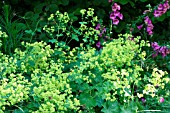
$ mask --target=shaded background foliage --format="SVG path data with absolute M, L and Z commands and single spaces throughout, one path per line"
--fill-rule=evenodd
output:
M 78 21 L 78 17 L 80 16 L 79 10 L 84 8 L 86 9 L 90 7 L 95 9 L 96 14 L 99 18 L 104 20 L 108 20 L 109 21 L 104 21 L 105 26 L 106 25 L 110 24 L 109 13 L 111 10 L 111 4 L 107 2 L 109 1 L 107 0 L 58 0 L 41 0 L 37 1 L 33 0 L 5 0 L 5 3 L 11 5 L 13 10 L 15 10 L 16 14 L 28 17 L 31 17 L 28 19 L 34 21 L 39 19 L 46 15 L 48 15 L 51 13 L 55 13 L 56 10 L 60 10 L 62 12 L 68 12 L 73 19 L 74 21 Z M 158 5 L 160 2 L 159 0 L 155 0 L 151 2 L 148 0 L 113 0 L 116 2 L 120 4 L 121 4 L 121 9 L 124 16 L 124 18 L 122 22 L 112 31 L 114 35 L 117 33 L 127 32 L 127 23 L 130 24 L 134 21 L 136 21 L 137 17 L 141 15 L 144 11 L 149 9 L 145 6 L 149 4 L 152 6 Z M 155 29 L 153 30 L 155 31 L 153 40 L 158 41 L 160 41 L 160 36 L 162 41 L 163 40 L 169 40 L 169 32 L 168 34 L 169 27 L 168 18 L 170 15 L 170 11 L 168 11 L 168 13 L 160 17 L 160 19 L 154 20 Z M 3 5 L 2 1 L 1 3 L 1 7 Z M 165 32 L 160 32 L 160 31 L 164 31 Z M 35 25 L 34 23 L 31 24 Z

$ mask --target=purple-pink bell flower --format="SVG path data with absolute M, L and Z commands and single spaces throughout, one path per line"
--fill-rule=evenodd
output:
M 113 6 L 112 7 L 113 12 L 114 11 L 122 9 L 119 7 L 121 6 L 116 3 L 115 2 Z
M 98 23 L 96 27 L 96 30 L 99 30 L 100 28 L 100 24 Z
M 159 101 L 161 102 L 159 103 L 163 103 L 165 101 L 163 97 L 161 97 Z
M 101 44 L 99 40 L 96 44 L 96 45 L 99 49 L 101 46 Z
M 121 9 L 120 5 L 119 5 L 116 3 L 114 3 L 112 7 L 112 11 L 114 11 L 110 13 L 110 19 L 112 20 L 112 24 L 117 25 L 118 25 L 119 21 L 120 20 L 118 19 L 123 20 L 123 14 L 122 14 L 118 11 Z
M 170 1 L 166 0 L 165 3 L 161 4 L 159 4 L 156 10 L 154 10 L 153 14 L 155 17 L 159 17 L 163 14 L 167 12 L 166 11 L 170 8 L 170 6 L 168 2 Z
M 137 29 L 141 30 L 143 26 L 143 24 L 140 25 L 136 27 L 139 28 Z
M 143 97 L 142 96 L 141 100 L 144 104 L 146 101 L 147 100 Z
M 108 2 L 112 2 L 114 0 L 108 0 Z

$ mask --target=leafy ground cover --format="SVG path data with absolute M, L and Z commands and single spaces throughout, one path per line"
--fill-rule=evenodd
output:
M 74 0 L 42 0 L 41 2 L 29 0 L 3 1 L 0 5 L 2 6 L 0 20 L 0 113 L 87 113 L 85 112 L 94 113 L 150 113 L 154 112 L 169 113 L 170 109 L 170 45 L 169 22 L 170 6 L 168 0 L 158 1 L 156 0 L 151 3 L 149 0 L 105 0 L 101 1 L 97 0 L 87 1 L 89 0 L 81 0 L 77 2 Z M 29 6 L 30 8 L 24 10 L 23 6 Z

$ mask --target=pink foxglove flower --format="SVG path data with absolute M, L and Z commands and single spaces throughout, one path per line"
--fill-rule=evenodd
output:
M 147 26 L 146 30 L 148 33 L 148 35 L 152 35 L 153 33 L 153 31 L 152 31 L 154 27 L 152 23 L 152 22 L 148 16 L 147 16 L 143 19 L 146 19 L 144 21 Z
M 112 20 L 114 25 L 118 25 L 119 21 L 118 19 L 114 19 Z
M 101 44 L 99 40 L 96 44 L 96 47 L 101 48 Z
M 122 9 L 119 7 L 121 6 L 116 3 L 115 2 L 113 6 L 112 7 L 113 12 L 114 11 Z
M 158 54 L 159 52 L 161 54 L 163 58 L 169 54 L 170 52 L 170 50 L 165 46 L 159 46 L 157 42 L 152 42 L 151 45 L 153 49 L 156 53 L 152 54 L 152 57 L 156 57 Z
M 118 19 L 123 20 L 123 14 L 122 14 L 118 11 L 122 8 L 119 7 L 121 6 L 116 3 L 114 3 L 112 7 L 113 12 L 110 14 L 110 19 L 112 19 L 112 23 L 115 25 L 118 25 L 119 21 L 120 20 Z
M 159 101 L 161 102 L 159 103 L 163 103 L 164 102 L 164 98 L 162 96 Z
M 159 4 L 156 10 L 154 10 L 153 14 L 155 17 L 159 17 L 163 14 L 167 12 L 166 11 L 170 8 L 170 6 L 168 2 L 170 1 L 166 0 L 165 3 L 161 4 Z
M 98 23 L 95 29 L 98 30 L 100 29 L 100 24 Z
M 112 2 L 114 0 L 108 0 L 108 2 Z
M 140 25 L 136 27 L 139 28 L 137 29 L 141 30 L 143 26 L 143 24 Z

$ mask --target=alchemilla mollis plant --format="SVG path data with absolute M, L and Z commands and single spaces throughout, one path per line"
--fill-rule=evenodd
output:
M 85 50 L 85 51 L 74 49 L 67 53 L 63 54 L 63 57 L 69 56 L 66 61 L 59 60 L 55 54 L 54 56 L 55 51 L 60 51 L 60 47 L 56 46 L 54 50 L 50 48 L 50 46 L 43 42 L 36 42 L 32 44 L 26 43 L 25 49 L 24 51 L 16 49 L 13 57 L 8 56 L 1 54 L 2 58 L 0 63 L 1 67 L 1 105 L 1 112 L 8 111 L 18 110 L 37 113 L 46 112 L 52 113 L 55 112 L 95 112 L 100 111 L 105 112 L 109 110 L 116 112 L 127 110 L 134 112 L 140 111 L 139 107 L 142 102 L 148 102 L 147 97 L 152 98 L 152 102 L 159 103 L 159 99 L 165 99 L 169 96 L 168 91 L 164 97 L 159 93 L 166 88 L 169 80 L 167 76 L 167 72 L 154 68 L 150 77 L 149 75 L 140 73 L 143 71 L 141 63 L 145 62 L 146 52 L 141 49 L 144 46 L 149 46 L 147 42 L 143 41 L 139 41 L 140 37 L 135 38 L 134 40 L 130 40 L 131 35 L 126 34 L 124 35 L 119 35 L 119 39 L 116 39 L 106 45 L 101 52 L 98 52 L 93 49 Z M 130 108 L 132 102 L 139 101 L 143 99 L 139 105 L 134 108 Z M 71 69 L 63 71 L 65 66 L 68 68 L 72 63 Z M 121 106 L 126 106 L 122 110 Z M 112 108 L 117 105 L 116 109 Z M 64 61 L 67 65 L 63 65 Z M 70 63 L 69 59 L 72 60 Z M 74 58 L 77 54 L 78 56 Z M 139 45 L 135 44 L 139 43 Z
M 63 41 L 68 44 L 73 40 L 77 41 L 78 42 L 80 41 L 84 43 L 85 44 L 87 44 L 83 46 L 89 47 L 93 45 L 98 40 L 98 36 L 100 32 L 99 30 L 95 29 L 96 24 L 98 21 L 98 17 L 94 15 L 94 9 L 92 8 L 88 8 L 88 10 L 84 9 L 80 10 L 81 16 L 81 21 L 77 24 L 79 24 L 79 27 L 75 27 L 71 24 L 73 24 L 73 22 L 72 18 L 70 18 L 67 12 L 62 13 L 58 11 L 57 10 L 55 14 L 50 14 L 50 17 L 48 17 L 48 24 L 43 27 L 43 30 L 47 33 L 50 38 L 49 42 L 54 43 L 58 41 L 58 40 Z

